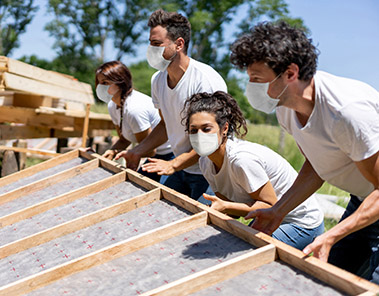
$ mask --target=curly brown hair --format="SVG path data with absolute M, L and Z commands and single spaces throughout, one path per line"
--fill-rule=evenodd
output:
M 221 130 L 227 121 L 229 125 L 227 135 L 228 137 L 233 138 L 234 133 L 240 137 L 244 137 L 247 133 L 247 128 L 246 121 L 238 104 L 234 98 L 229 94 L 222 91 L 218 91 L 212 94 L 207 92 L 199 93 L 193 95 L 185 101 L 184 108 L 182 112 L 183 116 L 182 122 L 185 126 L 187 132 L 188 132 L 190 119 L 193 114 L 200 112 L 207 112 L 215 115 L 216 121 Z M 244 131 L 241 133 L 241 128 Z
M 191 36 L 191 25 L 187 18 L 180 14 L 176 12 L 167 12 L 161 9 L 159 9 L 152 13 L 149 18 L 148 25 L 151 29 L 157 26 L 163 26 L 161 27 L 166 28 L 168 37 L 173 41 L 174 41 L 180 37 L 184 39 L 185 43 L 184 48 L 184 52 L 187 53 L 188 48 Z
M 299 79 L 305 81 L 310 80 L 316 72 L 318 51 L 312 43 L 312 39 L 308 39 L 303 30 L 291 26 L 287 23 L 283 21 L 277 22 L 263 22 L 252 28 L 250 32 L 242 36 L 233 43 L 231 47 L 231 54 L 230 59 L 232 63 L 241 69 L 245 69 L 250 65 L 257 62 L 264 62 L 278 75 L 284 72 L 292 62 L 299 66 Z

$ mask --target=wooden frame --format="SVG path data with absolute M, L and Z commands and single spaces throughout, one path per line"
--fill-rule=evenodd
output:
M 189 212 L 189 216 L 128 238 L 53 267 L 9 283 L 0 287 L 0 295 L 21 295 L 43 287 L 48 290 L 50 284 L 72 275 L 125 256 L 199 228 L 208 226 L 217 227 L 252 245 L 255 249 L 246 253 L 173 281 L 145 291 L 143 295 L 186 295 L 200 291 L 212 285 L 241 275 L 255 268 L 275 261 L 284 262 L 310 276 L 315 278 L 335 289 L 351 295 L 374 295 L 379 292 L 378 286 L 345 271 L 312 257 L 304 257 L 303 253 L 283 243 L 238 222 L 233 219 L 135 172 L 127 169 L 94 153 L 90 153 L 80 149 L 61 155 L 21 172 L 6 177 L 0 180 L 0 188 L 23 178 L 29 177 L 79 157 L 88 160 L 87 162 L 11 191 L 0 196 L 0 203 L 4 205 L 10 201 L 16 201 L 21 192 L 36 191 L 52 184 L 58 179 L 74 177 L 78 178 L 88 170 L 98 167 L 113 172 L 112 176 L 41 202 L 0 218 L 0 229 L 44 213 L 63 205 L 68 205 L 75 201 L 80 202 L 81 198 L 98 194 L 107 189 L 125 182 L 129 182 L 145 190 L 144 193 L 89 213 L 0 246 L 0 261 L 19 254 L 36 246 L 42 247 L 47 243 L 99 223 L 145 207 L 164 200 Z

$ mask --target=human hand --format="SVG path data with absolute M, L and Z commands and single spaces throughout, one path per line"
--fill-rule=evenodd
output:
M 203 197 L 207 200 L 212 201 L 211 208 L 223 213 L 225 213 L 226 209 L 225 202 L 221 199 L 216 196 L 209 195 L 205 193 L 204 192 Z
M 328 232 L 325 233 L 315 238 L 315 240 L 310 244 L 303 249 L 303 254 L 307 255 L 311 254 L 313 251 L 313 256 L 325 262 L 327 262 L 331 248 L 333 244 L 328 238 Z
M 277 214 L 273 208 L 270 208 L 266 209 L 261 209 L 252 211 L 248 213 L 245 217 L 246 220 L 253 218 L 254 218 L 254 223 L 250 226 L 255 229 L 263 232 L 269 235 L 271 235 L 280 225 L 284 217 L 283 218 L 279 215 Z
M 102 156 L 108 159 L 113 160 L 114 156 L 115 158 L 116 151 L 111 149 L 107 150 L 106 150 Z
M 142 170 L 151 173 L 156 173 L 159 175 L 171 175 L 176 172 L 175 171 L 171 161 L 167 161 L 159 159 L 153 158 L 148 158 L 149 162 L 142 165 Z
M 126 161 L 127 167 L 128 168 L 129 168 L 136 171 L 138 168 L 140 162 L 141 156 L 131 150 L 125 150 L 120 152 L 115 156 L 115 160 L 117 160 L 122 157 L 124 157 Z

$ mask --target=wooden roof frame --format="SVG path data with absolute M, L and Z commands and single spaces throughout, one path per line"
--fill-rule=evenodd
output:
M 253 245 L 258 248 L 243 255 L 198 272 L 147 292 L 142 295 L 185 295 L 198 291 L 216 283 L 241 274 L 258 266 L 266 264 L 275 260 L 280 260 L 337 289 L 351 295 L 376 295 L 379 291 L 378 286 L 341 269 L 312 257 L 305 257 L 302 252 L 283 243 L 265 234 L 248 227 L 229 217 L 169 188 L 94 153 L 87 152 L 83 149 L 78 149 L 56 157 L 24 170 L 0 179 L 0 187 L 10 184 L 18 180 L 32 175 L 42 170 L 48 169 L 78 157 L 90 160 L 85 163 L 45 178 L 39 181 L 13 190 L 0 196 L 0 204 L 16 199 L 24 193 L 34 191 L 65 178 L 69 178 L 98 167 L 102 167 L 115 173 L 114 175 L 78 189 L 66 193 L 0 218 L 0 228 L 8 225 L 90 194 L 106 189 L 126 180 L 130 180 L 149 191 L 143 194 L 91 213 L 0 247 L 0 259 L 8 256 L 91 225 L 156 201 L 161 199 L 165 199 L 193 213 L 190 217 L 174 222 L 114 244 L 89 254 L 11 283 L 0 288 L 0 295 L 21 295 L 47 285 L 62 278 L 114 259 L 148 246 L 178 235 L 190 230 L 209 224 L 217 226 Z M 203 280 L 206 275 L 207 281 Z

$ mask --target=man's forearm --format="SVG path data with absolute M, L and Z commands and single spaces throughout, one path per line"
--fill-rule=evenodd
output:
M 367 197 L 365 199 L 356 211 L 351 215 L 339 223 L 337 225 L 327 232 L 327 235 L 333 244 L 337 242 L 346 236 L 361 229 L 374 223 L 379 219 L 379 189 L 376 189 Z
M 133 149 L 134 152 L 137 153 L 142 156 L 146 156 L 150 154 L 151 150 L 152 151 L 159 146 L 163 144 L 168 141 L 167 134 L 164 122 L 161 119 L 161 121 L 151 132 L 151 133 L 134 148 Z
M 273 207 L 279 215 L 283 217 L 303 202 L 322 186 L 324 182 L 314 170 L 311 164 L 306 160 L 295 181 L 291 187 Z

